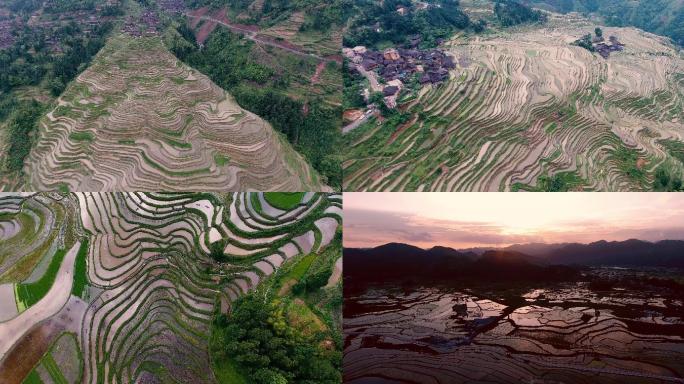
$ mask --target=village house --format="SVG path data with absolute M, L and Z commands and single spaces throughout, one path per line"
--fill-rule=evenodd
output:
M 387 97 L 388 96 L 392 96 L 397 94 L 399 90 L 399 88 L 395 86 L 385 86 L 383 89 L 383 96 Z
M 405 81 L 417 72 L 425 74 L 419 79 L 422 83 L 438 83 L 448 78 L 448 71 L 457 67 L 453 56 L 448 55 L 438 49 L 427 50 L 396 48 L 389 48 L 382 52 L 368 50 L 364 47 L 356 47 L 344 51 L 346 57 L 366 71 L 376 71 L 382 80 L 389 82 L 396 80 Z
M 357 46 L 351 49 L 355 54 L 359 55 L 363 55 L 367 53 L 367 48 L 364 46 Z
M 610 53 L 615 52 L 624 51 L 624 44 L 620 43 L 616 36 L 609 36 L 609 40 L 611 44 L 601 43 L 595 44 L 594 47 L 599 54 L 605 59 L 609 59 Z
M 400 56 L 397 50 L 393 48 L 389 48 L 384 51 L 383 56 L 385 60 L 392 61 L 396 61 L 400 59 Z

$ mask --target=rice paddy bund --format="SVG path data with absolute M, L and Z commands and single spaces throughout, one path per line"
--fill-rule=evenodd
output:
M 625 45 L 624 51 L 612 53 L 608 59 L 571 43 L 597 26 L 576 15 L 552 15 L 547 25 L 522 27 L 502 33 L 456 37 L 443 48 L 456 58 L 457 68 L 451 71 L 449 80 L 440 86 L 427 87 L 398 101 L 405 118 L 390 117 L 380 124 L 377 118 L 344 136 L 350 149 L 343 164 L 345 175 L 344 190 L 470 191 L 546 190 L 551 179 L 569 190 L 634 191 L 653 189 L 656 171 L 663 170 L 680 178 L 684 170 L 680 149 L 684 133 L 684 56 L 667 39 L 632 28 L 602 28 L 605 36 L 615 36 Z
M 295 191 L 300 190 L 329 191 L 302 156 L 263 119 L 239 107 L 233 98 L 202 74 L 178 61 L 164 46 L 158 37 L 133 38 L 129 36 L 119 35 L 111 38 L 93 62 L 59 98 L 55 106 L 40 122 L 35 144 L 24 168 L 27 190 L 112 191 L 130 190 L 141 191 L 225 191 L 262 190 Z
M 82 193 L 36 193 L 0 193 L 0 357 L 0 383 L 28 382 L 91 383 L 174 382 L 215 383 L 207 347 L 214 314 L 230 312 L 232 303 L 293 259 L 316 258 L 331 243 L 341 222 L 342 195 L 307 192 L 275 194 L 253 193 L 212 194 Z

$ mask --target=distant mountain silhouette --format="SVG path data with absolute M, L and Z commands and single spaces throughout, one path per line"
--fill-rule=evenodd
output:
M 554 280 L 572 278 L 578 275 L 577 270 L 567 267 L 545 266 L 529 262 L 530 256 L 517 252 L 498 250 L 487 251 L 478 257 L 475 253 L 466 253 L 444 247 L 434 247 L 427 250 L 406 244 L 390 243 L 372 249 L 344 248 L 345 277 L 349 279 L 382 281 L 393 280 L 431 281 L 448 281 L 470 279 L 495 279 L 499 281 L 526 280 L 530 279 L 545 280 Z
M 624 241 L 599 241 L 588 244 L 571 243 L 555 244 L 532 243 L 528 244 L 519 244 L 499 249 L 480 249 L 476 251 L 472 248 L 467 251 L 438 246 L 428 249 L 424 249 L 403 243 L 391 243 L 368 249 L 344 248 L 345 279 L 352 280 L 432 282 L 469 280 L 502 281 L 531 280 L 560 281 L 576 278 L 580 272 L 575 266 L 603 266 L 662 267 L 684 268 L 684 241 L 676 240 L 653 242 L 632 239 Z
M 684 241 L 678 240 L 664 240 L 655 243 L 634 239 L 623 241 L 599 241 L 588 244 L 568 244 L 551 251 L 544 255 L 540 255 L 546 262 L 558 264 L 575 264 L 593 266 L 601 265 L 622 266 L 667 267 L 684 268 Z
M 514 251 L 523 253 L 534 257 L 545 256 L 554 251 L 570 244 L 571 243 L 558 243 L 554 244 L 538 243 L 529 243 L 525 244 L 515 244 L 503 249 L 510 251 Z
M 670 267 L 684 268 L 684 241 L 678 240 L 664 240 L 655 243 L 636 239 L 631 239 L 623 241 L 599 241 L 588 244 L 574 243 L 559 243 L 551 244 L 539 243 L 517 244 L 502 248 L 470 248 L 466 250 L 480 255 L 489 250 L 498 250 L 518 252 L 531 256 L 526 260 L 542 264 L 552 264 L 598 266 L 602 265 L 613 266 Z

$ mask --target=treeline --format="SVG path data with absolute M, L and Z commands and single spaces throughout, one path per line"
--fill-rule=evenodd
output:
M 184 62 L 210 77 L 213 81 L 233 95 L 240 106 L 264 118 L 278 131 L 283 133 L 292 144 L 322 176 L 327 184 L 337 189 L 341 188 L 342 174 L 338 152 L 341 121 L 341 109 L 327 105 L 317 99 L 305 101 L 297 100 L 285 94 L 289 83 L 288 73 L 280 73 L 269 67 L 258 63 L 252 55 L 253 43 L 223 28 L 217 29 L 210 35 L 203 48 L 199 49 L 190 30 L 184 24 L 175 28 L 175 32 L 167 32 L 166 41 L 173 53 Z
M 565 13 L 570 12 L 595 13 L 603 16 L 607 25 L 614 26 L 633 26 L 654 33 L 670 37 L 677 45 L 684 46 L 684 3 L 670 0 L 524 0 L 528 4 L 546 8 L 550 10 Z
M 471 28 L 479 30 L 483 28 L 484 24 L 479 22 L 473 23 L 470 19 L 461 9 L 457 0 L 441 0 L 429 2 L 422 6 L 409 0 L 387 0 L 380 2 L 369 0 L 356 0 L 356 15 L 350 23 L 349 31 L 344 37 L 344 45 L 349 47 L 360 45 L 376 48 L 382 44 L 390 43 L 394 45 L 403 45 L 408 43 L 410 37 L 417 35 L 421 37 L 422 45 L 426 47 L 435 46 L 438 39 L 447 38 L 456 30 Z
M 540 11 L 531 9 L 530 7 L 513 0 L 497 0 L 494 9 L 495 14 L 500 23 L 504 26 L 511 26 L 528 23 L 542 22 L 546 22 L 546 15 Z

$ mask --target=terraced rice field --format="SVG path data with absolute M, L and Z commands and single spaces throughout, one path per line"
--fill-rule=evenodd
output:
M 546 26 L 523 27 L 500 34 L 453 38 L 446 47 L 459 63 L 444 85 L 424 88 L 412 97 L 406 97 L 400 107 L 406 115 L 403 121 L 393 118 L 381 123 L 374 120 L 345 136 L 350 149 L 343 165 L 345 173 L 344 190 L 375 190 L 492 191 L 544 189 L 543 183 L 555 177 L 571 190 L 629 191 L 652 189 L 655 171 L 660 167 L 681 178 L 684 164 L 666 144 L 684 142 L 684 55 L 665 39 L 633 28 L 603 28 L 605 37 L 615 35 L 625 46 L 625 51 L 613 53 L 607 60 L 571 43 L 597 26 L 577 16 L 553 15 Z
M 229 312 L 233 301 L 254 288 L 291 259 L 302 254 L 314 259 L 332 240 L 341 221 L 341 195 L 308 192 L 300 195 L 299 203 L 280 210 L 269 205 L 262 193 L 202 194 L 148 193 L 80 193 L 0 194 L 0 374 L 0 383 L 21 383 L 25 377 L 29 382 L 108 383 L 156 382 L 214 383 L 207 345 L 213 316 L 219 311 Z M 217 243 L 220 255 L 214 255 Z
M 171 54 L 157 37 L 141 38 L 113 36 L 92 63 L 59 98 L 56 107 L 41 120 L 36 143 L 24 167 L 26 190 L 114 191 L 174 191 L 178 190 L 209 191 L 277 190 L 282 191 L 312 190 L 327 191 L 328 187 L 321 183 L 317 174 L 293 148 L 261 118 L 239 107 L 232 97 L 200 73 L 184 65 Z
M 448 288 L 427 288 L 411 289 L 395 288 L 373 288 L 361 293 L 345 296 L 345 330 L 344 379 L 350 383 L 478 383 L 482 382 L 503 383 L 540 382 L 561 383 L 683 383 L 684 340 L 681 333 L 682 317 L 662 317 L 662 311 L 681 312 L 683 302 L 661 299 L 656 302 L 648 302 L 657 294 L 638 292 L 616 292 L 593 303 L 581 287 L 570 287 L 565 290 L 532 290 L 525 296 L 527 303 L 510 306 L 477 296 L 480 289 L 470 286 L 466 293 Z

